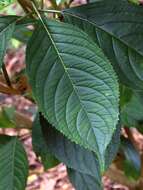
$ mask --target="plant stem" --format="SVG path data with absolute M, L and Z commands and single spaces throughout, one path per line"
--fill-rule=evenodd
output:
M 41 9 L 45 8 L 44 7 L 44 0 L 41 0 Z
M 47 10 L 42 9 L 44 10 L 40 9 L 37 11 L 41 12 L 50 13 L 54 13 L 61 14 L 61 11 L 59 10 L 49 10 L 45 9 Z
M 10 79 L 7 72 L 6 68 L 4 64 L 2 64 L 2 69 L 4 76 L 5 79 L 8 86 L 11 87 L 12 87 Z
M 17 0 L 19 4 L 20 4 L 23 9 L 25 13 L 28 13 L 32 11 L 32 6 L 30 1 L 28 0 Z
M 21 94 L 18 90 L 11 87 L 3 86 L 5 85 L 0 84 L 0 93 L 2 93 L 12 95 L 21 95 Z

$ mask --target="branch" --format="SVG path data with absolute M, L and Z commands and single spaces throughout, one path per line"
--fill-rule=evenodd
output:
M 21 95 L 20 91 L 16 89 L 10 87 L 4 86 L 4 85 L 0 83 L 0 93 L 2 93 L 12 95 Z
M 18 2 L 26 13 L 29 13 L 33 11 L 33 7 L 32 6 L 31 1 L 27 0 L 17 0 Z
M 5 66 L 6 65 L 2 64 L 2 68 L 3 74 L 5 78 L 6 82 L 9 87 L 12 87 L 10 79 Z
M 47 10 L 42 9 L 38 9 L 39 12 L 52 13 L 62 14 L 61 13 L 61 11 L 59 10 L 54 10 L 50 9 L 52 10 L 46 9 Z
M 45 8 L 44 7 L 44 0 L 41 0 L 41 9 Z

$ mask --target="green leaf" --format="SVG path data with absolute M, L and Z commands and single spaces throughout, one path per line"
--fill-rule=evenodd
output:
M 142 44 L 143 36 L 143 24 L 142 20 L 143 16 L 143 11 L 142 7 L 126 1 L 118 0 L 119 1 L 111 0 L 102 0 L 97 2 L 65 10 L 63 12 L 66 22 L 68 22 L 79 27 L 85 31 L 102 48 L 106 56 L 108 57 L 122 82 L 127 85 L 134 89 L 139 89 L 139 90 L 143 89 L 143 42 Z
M 47 170 L 56 166 L 61 163 L 55 158 L 56 157 L 51 154 L 47 152 L 46 154 L 41 154 L 41 160 L 45 170 Z
M 6 52 L 6 50 L 8 43 L 12 36 L 15 26 L 15 25 L 17 18 L 16 16 L 0 16 L 0 43 L 1 41 L 0 50 L 0 69 L 3 63 L 4 56 Z
M 26 154 L 24 149 L 21 143 L 17 138 L 18 137 L 13 137 L 1 135 L 0 138 L 0 190 L 21 190 L 25 190 L 28 173 L 28 163 Z
M 10 108 L 2 108 L 0 111 L 0 128 L 15 128 L 14 117 L 14 110 L 11 106 Z
M 27 43 L 30 38 L 32 35 L 32 30 L 26 27 L 20 27 L 19 29 L 14 32 L 13 37 L 14 38 L 24 43 Z
M 124 166 L 123 164 L 125 173 L 129 178 L 129 179 L 134 180 L 135 180 L 139 179 L 141 172 L 141 161 L 139 152 L 138 152 L 130 141 L 130 140 L 123 138 L 122 139 L 121 144 L 121 148 L 124 153 L 126 160 L 124 162 Z
M 36 20 L 29 18 L 24 18 L 22 19 L 18 22 L 17 23 L 15 27 L 15 29 L 13 33 L 13 38 L 14 38 L 24 43 L 27 43 L 29 39 L 32 35 L 33 29 L 32 31 L 31 26 L 36 23 Z M 20 17 L 19 18 L 20 20 Z
M 105 168 L 104 170 L 106 171 L 114 159 L 118 151 L 120 143 L 121 126 L 120 121 L 117 126 L 117 128 L 112 137 L 112 139 L 107 148 L 105 154 Z
M 68 24 L 54 21 L 50 21 L 44 18 L 43 19 L 43 25 L 39 24 L 36 28 L 29 42 L 26 53 L 27 71 L 34 95 L 40 110 L 52 125 L 54 126 L 71 140 L 97 153 L 97 155 L 102 157 L 110 141 L 115 130 L 118 119 L 118 86 L 117 79 L 110 63 L 98 47 L 88 36 L 88 35 L 78 28 Z M 102 163 L 103 158 L 99 159 Z
M 128 103 L 129 103 L 133 94 L 133 91 L 129 88 L 128 88 L 125 86 L 120 84 L 120 106 L 121 108 L 127 104 Z
M 100 166 L 100 162 L 99 162 L 95 153 L 85 149 L 74 143 L 70 141 L 47 122 L 41 114 L 40 118 L 39 129 L 41 124 L 43 134 L 44 136 L 49 150 L 57 159 L 63 162 L 70 168 L 74 171 L 75 175 L 80 175 L 84 178 L 90 179 L 91 182 L 86 185 L 93 183 L 92 184 L 91 189 L 93 186 L 99 190 L 102 189 L 101 180 L 102 167 Z M 108 147 L 106 151 L 105 160 L 105 166 L 104 170 L 106 170 L 111 163 L 115 156 L 118 150 L 120 140 L 120 127 L 118 127 L 114 135 L 113 134 L 112 142 Z M 84 184 L 84 181 L 81 181 L 80 188 L 82 188 Z
M 84 174 L 75 170 L 71 169 L 68 168 L 68 175 L 70 180 L 76 189 L 77 190 L 85 190 L 83 189 L 90 190 L 101 190 L 102 188 L 94 176 L 90 176 L 86 174 Z
M 138 5 L 140 4 L 140 1 L 138 0 L 129 0 L 129 1 Z
M 69 167 L 84 173 L 94 176 L 99 180 L 100 178 L 100 170 L 98 161 L 96 156 L 95 153 L 89 151 L 70 141 L 64 136 L 55 129 L 42 117 L 40 117 L 40 124 L 42 128 L 43 134 L 45 138 L 46 142 L 50 152 L 59 160 L 63 162 Z
M 129 102 L 122 107 L 121 112 L 121 120 L 122 124 L 123 124 L 129 127 L 136 127 L 142 123 L 143 119 L 143 104 L 140 99 L 138 95 L 139 94 L 134 93 L 131 98 Z
M 47 145 L 44 138 L 42 133 L 41 128 L 39 121 L 39 116 L 38 114 L 33 124 L 32 131 L 32 141 L 33 149 L 36 154 L 36 155 L 41 157 L 42 164 L 44 165 L 44 169 L 46 170 L 55 166 L 59 164 L 59 161 L 51 154 Z
M 40 122 L 45 139 L 48 147 L 50 151 L 54 155 L 60 160 L 66 164 L 69 167 L 79 171 L 80 172 L 93 176 L 100 181 L 100 174 L 102 169 L 100 164 L 95 153 L 83 148 L 76 144 L 70 141 L 64 136 L 55 129 L 41 116 L 40 118 Z M 105 158 L 105 166 L 104 170 L 106 170 L 111 163 L 115 156 L 118 150 L 120 140 L 120 128 L 118 127 L 114 135 L 113 134 L 112 142 L 108 147 L 106 151 Z

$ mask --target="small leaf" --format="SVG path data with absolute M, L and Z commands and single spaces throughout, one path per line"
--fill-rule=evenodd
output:
M 10 190 L 16 189 L 19 190 L 25 190 L 27 178 L 28 176 L 28 162 L 26 154 L 24 149 L 21 143 L 17 138 L 18 137 L 13 137 L 1 135 L 0 138 L 0 190 L 5 190 L 3 189 Z
M 42 164 L 44 165 L 44 169 L 46 170 L 55 166 L 59 164 L 59 161 L 51 154 L 47 145 L 44 138 L 42 133 L 41 128 L 39 121 L 39 115 L 38 115 L 35 120 L 33 124 L 32 131 L 32 142 L 33 148 L 36 154 L 36 155 L 41 157 Z
M 15 128 L 14 117 L 14 110 L 11 106 L 10 108 L 1 108 L 0 111 L 0 128 Z
M 83 32 L 78 28 L 68 24 L 54 21 L 50 21 L 45 18 L 43 18 L 44 25 L 38 24 L 27 47 L 26 59 L 27 65 L 27 71 L 34 95 L 40 110 L 48 120 L 54 127 L 65 135 L 70 139 L 75 142 L 97 153 L 102 163 L 103 159 L 103 154 L 111 140 L 113 134 L 115 130 L 118 119 L 118 86 L 117 79 L 110 63 L 95 43 L 89 38 L 87 34 Z
M 12 36 L 15 26 L 15 25 L 17 18 L 16 16 L 0 16 L 0 43 L 1 41 L 0 50 L 0 69 L 3 63 L 4 56 L 6 52 L 6 50 L 8 43 Z
M 95 177 L 87 175 L 87 174 L 82 173 L 72 169 L 67 168 L 69 169 L 67 169 L 69 178 L 72 183 L 76 189 L 77 190 L 85 190 L 83 189 L 90 190 L 102 190 L 102 188 L 100 184 L 98 182 Z
M 98 0 L 94 3 L 90 3 L 86 5 L 81 6 L 68 9 L 63 11 L 64 16 L 66 22 L 70 23 L 79 27 L 87 33 L 88 33 L 91 38 L 102 48 L 105 54 L 110 60 L 120 79 L 124 84 L 129 86 L 134 89 L 143 90 L 143 43 L 142 45 L 143 36 L 142 32 L 143 28 L 143 24 L 142 20 L 143 16 L 143 11 L 142 7 L 126 1 L 118 0 L 119 1 L 111 0 Z

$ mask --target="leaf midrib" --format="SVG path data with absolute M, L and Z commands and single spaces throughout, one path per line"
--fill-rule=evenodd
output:
M 76 18 L 86 22 L 99 29 L 111 36 L 117 40 L 121 41 L 121 42 L 129 48 L 134 51 L 141 56 L 143 56 L 143 54 L 141 54 L 138 50 L 133 48 L 134 47 L 129 46 L 129 44 L 128 44 L 124 41 L 111 33 L 105 30 L 101 27 L 95 23 L 91 21 L 87 20 L 87 19 L 74 14 L 64 11 L 62 13 Z

